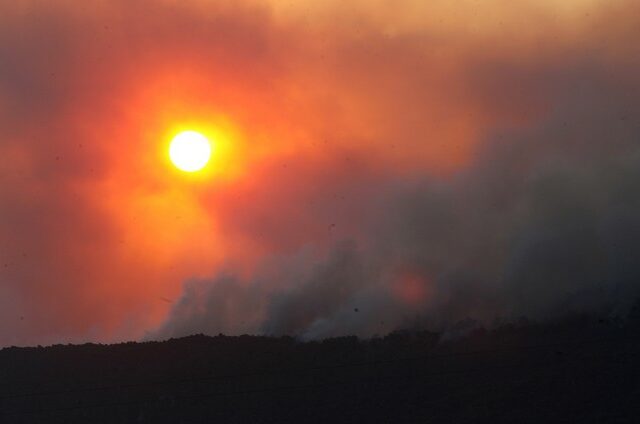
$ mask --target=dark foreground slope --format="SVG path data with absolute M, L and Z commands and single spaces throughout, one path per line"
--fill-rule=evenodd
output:
M 447 341 L 432 332 L 405 332 L 367 341 L 348 338 L 302 343 L 291 338 L 196 336 L 160 342 L 105 345 L 54 346 L 45 348 L 10 348 L 0 351 L 0 423 L 199 423 L 406 422 L 586 422 L 591 423 L 640 422 L 640 328 L 635 322 L 619 323 L 589 318 L 575 318 L 554 324 L 505 326 L 490 332 L 475 330 L 463 337 Z

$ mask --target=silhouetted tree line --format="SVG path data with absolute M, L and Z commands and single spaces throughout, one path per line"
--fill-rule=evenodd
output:
M 554 322 L 539 323 L 522 320 L 487 330 L 468 321 L 457 330 L 441 334 L 414 328 L 363 341 L 351 336 L 304 343 L 292 337 L 240 336 L 236 337 L 196 335 L 167 341 L 108 345 L 93 344 L 4 349 L 0 351 L 0 423 L 281 423 L 450 422 L 461 423 L 494 422 L 525 423 L 554 422 L 638 422 L 640 401 L 640 302 L 624 320 L 577 314 Z

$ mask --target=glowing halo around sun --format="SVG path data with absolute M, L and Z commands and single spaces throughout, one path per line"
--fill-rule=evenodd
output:
M 173 164 L 179 169 L 186 172 L 195 172 L 204 168 L 210 160 L 211 154 L 211 146 L 209 140 L 205 136 L 198 132 L 194 131 L 183 131 L 176 135 L 171 141 L 169 149 L 169 156 Z

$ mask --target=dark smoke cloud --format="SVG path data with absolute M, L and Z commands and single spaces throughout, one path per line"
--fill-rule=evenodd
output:
M 605 65 L 582 60 L 563 65 L 562 72 L 546 69 L 530 71 L 537 85 L 548 92 L 548 112 L 545 117 L 523 129 L 497 129 L 483 144 L 473 165 L 449 178 L 423 177 L 386 178 L 367 199 L 358 199 L 363 226 L 352 242 L 340 243 L 328 253 L 314 256 L 294 255 L 277 265 L 278 272 L 258 272 L 251 278 L 230 284 L 228 275 L 187 285 L 180 302 L 173 310 L 167 322 L 153 337 L 167 337 L 199 332 L 294 334 L 307 339 L 349 334 L 364 336 L 383 333 L 408 324 L 417 316 L 425 326 L 440 330 L 469 317 L 489 325 L 497 319 L 513 320 L 523 316 L 534 319 L 549 319 L 573 312 L 623 315 L 640 292 L 640 141 L 640 80 L 625 69 L 619 73 Z M 408 270 L 422 286 L 424 296 L 411 303 L 397 294 L 397 283 Z M 239 326 L 235 321 L 220 323 L 232 310 L 251 317 L 251 324 Z M 351 182 L 345 178 L 339 186 L 348 188 Z M 201 307 L 203 297 L 213 307 Z M 196 285 L 202 293 L 196 295 L 193 289 Z

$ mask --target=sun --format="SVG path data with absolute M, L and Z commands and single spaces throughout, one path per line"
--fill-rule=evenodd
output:
M 211 146 L 209 141 L 205 136 L 198 132 L 194 131 L 183 131 L 176 135 L 172 140 L 169 149 L 169 156 L 174 165 L 179 169 L 186 172 L 195 172 L 204 168 L 209 161 L 211 154 Z

